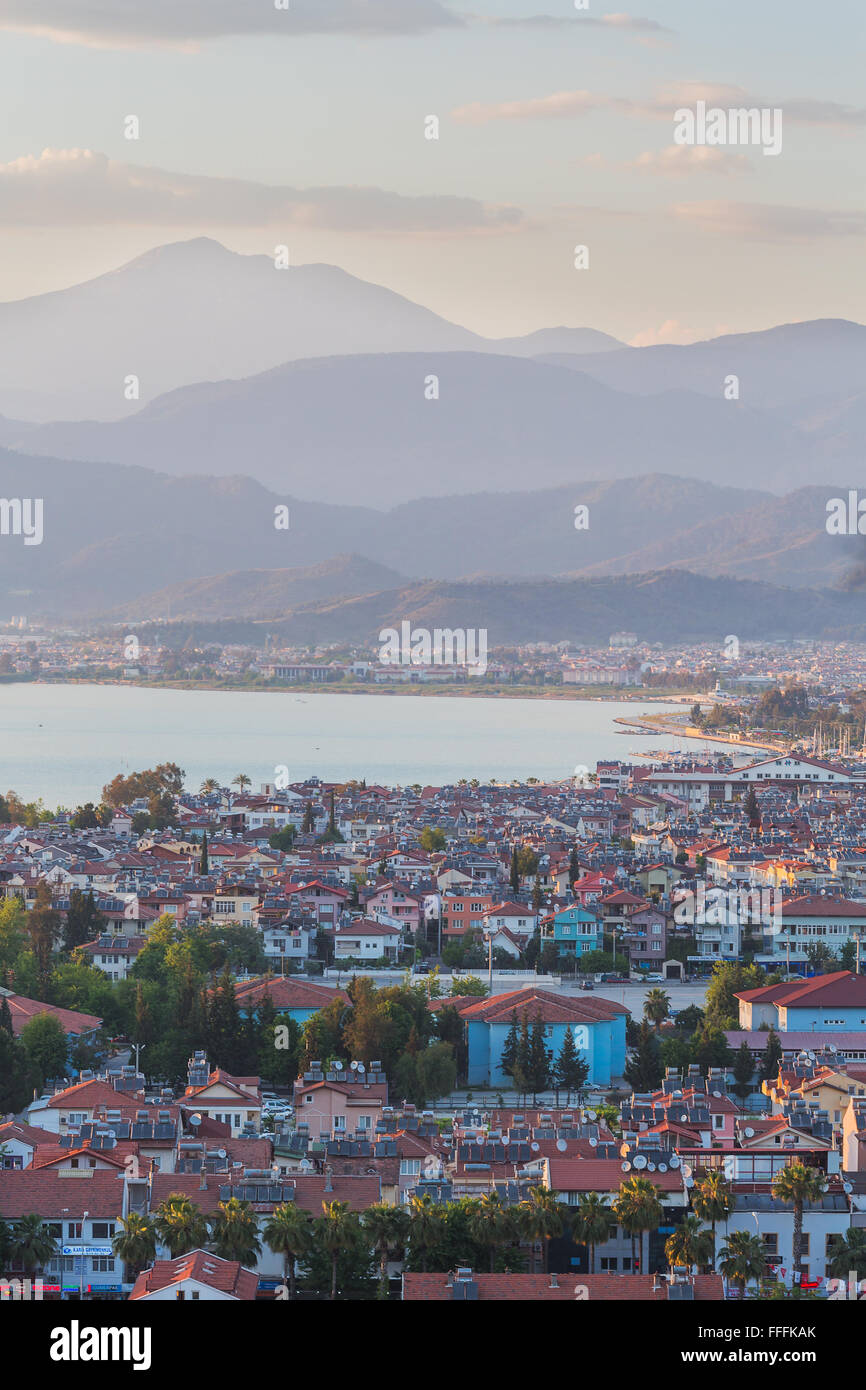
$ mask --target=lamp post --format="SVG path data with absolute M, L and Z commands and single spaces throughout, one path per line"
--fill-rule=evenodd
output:
M 84 1269 L 86 1256 L 84 1253 L 84 1234 L 85 1224 L 89 1216 L 89 1211 L 85 1210 L 83 1213 L 81 1228 L 82 1254 L 79 1261 L 80 1274 L 79 1295 L 80 1301 L 83 1301 Z

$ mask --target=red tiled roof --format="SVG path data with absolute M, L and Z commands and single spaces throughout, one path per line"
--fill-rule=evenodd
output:
M 318 1174 L 293 1173 L 283 1180 L 295 1184 L 295 1205 L 314 1216 L 322 1215 L 322 1202 L 339 1201 L 347 1202 L 352 1211 L 361 1211 L 380 1201 L 380 1184 L 378 1176 L 334 1174 L 331 1181 L 332 1191 L 325 1191 L 326 1177 Z M 220 1200 L 220 1188 L 231 1185 L 227 1176 L 218 1174 L 208 1175 L 206 1189 L 200 1188 L 201 1179 L 199 1174 L 155 1173 L 152 1185 L 151 1210 L 156 1209 L 171 1193 L 180 1193 L 186 1196 L 207 1216 L 217 1212 Z M 271 1211 L 274 1204 L 255 1204 L 254 1211 Z
M 258 1277 L 255 1272 L 244 1267 L 238 1262 L 226 1260 L 199 1249 L 172 1260 L 155 1262 L 153 1267 L 140 1273 L 129 1297 L 130 1301 L 144 1298 L 168 1287 L 180 1284 L 189 1279 L 208 1286 L 236 1299 L 249 1301 L 255 1299 L 258 1286 Z
M 102 1020 L 94 1016 L 12 994 L 7 996 L 7 1001 L 11 1014 L 14 1036 L 19 1036 L 23 1028 L 36 1016 L 46 1013 L 51 1014 L 59 1020 L 66 1034 L 76 1036 L 93 1031 L 101 1027 Z
M 79 1220 L 86 1210 L 91 1218 L 114 1220 L 122 1214 L 124 1194 L 123 1174 L 103 1170 L 87 1170 L 89 1177 L 66 1176 L 52 1168 L 9 1170 L 0 1173 L 0 1219 L 14 1220 L 35 1211 L 46 1219 Z
M 838 971 L 804 980 L 739 992 L 735 997 L 751 1003 L 774 1003 L 783 1007 L 816 1006 L 850 1007 L 855 1008 L 866 1006 L 866 976 L 854 974 L 848 971 Z
M 471 1276 L 478 1287 L 478 1301 L 576 1301 L 578 1287 L 587 1288 L 589 1301 L 648 1301 L 663 1302 L 667 1300 L 667 1284 L 659 1277 L 658 1289 L 654 1291 L 656 1276 L 649 1274 L 594 1274 L 590 1275 L 560 1274 L 556 1276 L 558 1287 L 551 1287 L 551 1276 L 544 1274 L 499 1274 L 479 1273 Z M 451 1301 L 454 1295 L 449 1275 L 444 1273 L 426 1274 L 406 1273 L 403 1277 L 403 1301 Z M 724 1294 L 721 1275 L 698 1275 L 693 1280 L 695 1301 L 722 1301 Z
M 635 1174 L 622 1171 L 621 1161 L 617 1159 L 554 1158 L 550 1160 L 551 1187 L 556 1191 L 581 1191 L 618 1192 L 622 1183 Z M 683 1178 L 680 1170 L 676 1168 L 665 1173 L 639 1174 L 650 1178 L 654 1185 L 666 1192 L 683 1192 Z
M 567 998 L 546 991 L 531 987 L 475 1001 L 474 1005 L 458 1010 L 469 1022 L 476 1020 L 491 1023 L 510 1022 L 512 1013 L 521 1014 L 525 1008 L 532 1020 L 539 1014 L 543 1022 L 594 1023 L 628 1015 L 630 1011 L 623 1006 L 600 997 L 589 1000 Z
M 338 998 L 346 1003 L 350 1002 L 349 997 L 343 990 L 283 976 L 276 976 L 243 982 L 236 985 L 236 998 L 239 1005 L 260 1004 L 265 994 L 269 994 L 276 1008 L 291 1009 L 311 1008 L 319 1010 Z

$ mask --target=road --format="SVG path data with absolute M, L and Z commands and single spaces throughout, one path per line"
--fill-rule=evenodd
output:
M 592 997 L 608 999 L 624 1005 L 629 1009 L 636 1020 L 642 1018 L 645 998 L 651 989 L 663 989 L 670 999 L 672 1011 L 679 1011 L 694 1004 L 703 1010 L 708 982 L 681 983 L 676 981 L 666 981 L 662 983 L 650 984 L 599 984 L 595 986 Z M 570 995 L 581 994 L 579 986 L 575 988 L 569 986 L 564 988 L 564 992 Z

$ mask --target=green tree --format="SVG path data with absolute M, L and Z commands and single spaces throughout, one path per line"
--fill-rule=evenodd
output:
M 429 1193 L 411 1195 L 408 1205 L 410 1249 L 420 1265 L 420 1272 L 425 1273 L 431 1256 L 441 1242 L 443 1234 L 443 1211 L 433 1200 Z
M 768 983 L 765 972 L 755 965 L 748 966 L 733 962 L 716 962 L 706 993 L 705 1002 L 705 1012 L 706 1020 L 710 1026 L 726 1031 L 738 1026 L 739 1006 L 735 994 L 741 991 L 759 987 Z
M 800 1161 L 793 1161 L 776 1173 L 772 1186 L 773 1194 L 777 1199 L 793 1206 L 793 1262 L 795 1282 L 802 1282 L 803 1213 L 806 1204 L 819 1202 L 827 1187 L 827 1178 L 823 1172 Z
M 656 1230 L 661 1223 L 663 1212 L 658 1190 L 648 1178 L 633 1175 L 622 1184 L 613 1204 L 613 1209 L 617 1222 L 631 1238 L 632 1256 L 632 1273 L 638 1273 L 636 1242 L 645 1232 Z
M 686 1214 L 677 1228 L 665 1243 L 665 1254 L 672 1271 L 675 1266 L 684 1266 L 690 1270 L 692 1266 L 703 1267 L 712 1263 L 714 1258 L 714 1240 L 711 1232 L 703 1229 L 701 1221 L 697 1216 Z
M 377 1203 L 366 1209 L 361 1218 L 362 1226 L 376 1253 L 379 1264 L 379 1285 L 377 1298 L 387 1299 L 389 1290 L 387 1267 L 390 1256 L 402 1251 L 408 1238 L 410 1219 L 408 1213 L 402 1208 L 392 1206 L 386 1203 Z
M 63 934 L 63 947 L 68 952 L 97 939 L 104 931 L 106 926 L 105 917 L 98 911 L 92 890 L 85 895 L 77 888 L 73 888 L 70 893 L 70 897 Z
M 567 1026 L 563 1039 L 562 1047 L 554 1065 L 553 1075 L 558 1094 L 560 1088 L 565 1090 L 567 1095 L 566 1104 L 571 1105 L 571 1095 L 574 1090 L 579 1094 L 589 1078 L 589 1063 L 581 1057 L 576 1047 L 572 1029 Z
M 225 1260 L 239 1261 L 243 1266 L 254 1267 L 261 1250 L 257 1219 L 248 1202 L 231 1196 L 228 1200 L 219 1202 L 217 1210 L 210 1219 L 210 1237 L 215 1253 Z
M 535 1096 L 539 1092 L 546 1090 L 550 1084 L 551 1076 L 552 1055 L 545 1042 L 545 1026 L 539 1009 L 534 1018 L 531 1031 L 528 1068 L 530 1088 Z
M 314 831 L 315 819 L 312 805 L 309 801 L 306 805 L 302 821 L 302 833 L 306 834 L 310 834 Z
M 241 794 L 251 785 L 251 778 L 247 775 L 242 773 L 235 776 L 232 780 L 232 785 L 238 787 Z
M 735 1081 L 734 1089 L 743 1105 L 752 1091 L 752 1083 L 755 1072 L 755 1065 L 749 1045 L 744 1041 L 736 1052 L 734 1061 L 733 1070 Z
M 40 1087 L 52 1078 L 61 1078 L 68 1075 L 68 1042 L 61 1023 L 55 1015 L 46 1012 L 35 1015 L 22 1029 L 19 1040 L 28 1064 Z
M 830 1272 L 832 1277 L 846 1279 L 850 1271 L 854 1271 L 859 1281 L 866 1278 L 866 1229 L 850 1227 L 844 1237 L 837 1237 L 831 1245 Z
M 779 1067 L 783 1055 L 781 1042 L 775 1030 L 771 1027 L 768 1034 L 767 1044 L 760 1063 L 759 1072 L 761 1082 L 775 1080 L 778 1075 Z
M 497 1191 L 485 1193 L 478 1201 L 471 1222 L 472 1231 L 475 1239 L 489 1250 L 490 1272 L 495 1272 L 496 1258 L 499 1249 L 514 1242 L 518 1233 L 514 1214 Z
M 542 1247 L 542 1271 L 547 1274 L 549 1261 L 549 1243 L 551 1239 L 561 1236 L 565 1226 L 563 1207 L 554 1191 L 538 1186 L 530 1188 L 528 1198 L 520 1203 L 517 1208 L 517 1225 L 521 1234 L 534 1244 L 539 1242 Z
M 59 912 L 53 907 L 50 889 L 45 880 L 39 880 L 36 890 L 34 904 L 27 914 L 26 923 L 30 944 L 36 967 L 39 998 L 46 999 L 49 991 L 53 953 L 61 935 L 61 921 Z
M 350 1212 L 348 1203 L 336 1201 L 323 1202 L 323 1216 L 314 1222 L 314 1241 L 331 1259 L 331 1283 L 329 1296 L 331 1301 L 336 1301 L 338 1287 L 338 1266 L 340 1255 L 346 1253 L 357 1241 L 357 1228 L 358 1218 Z
M 640 1027 L 639 1041 L 635 1050 L 626 1063 L 624 1070 L 624 1076 L 636 1093 L 648 1093 L 658 1088 L 661 1083 L 663 1073 L 658 1040 L 645 1018 Z
M 140 1272 L 154 1263 L 156 1256 L 156 1233 L 151 1218 L 131 1211 L 127 1216 L 118 1218 L 118 1229 L 112 1239 L 112 1250 L 125 1264 L 127 1272 L 127 1282 L 134 1282 Z
M 512 1009 L 510 1027 L 503 1046 L 500 1064 L 502 1072 L 509 1077 L 513 1077 L 515 1065 L 517 1061 L 520 1041 L 520 1029 L 516 1010 Z
M 50 1232 L 41 1215 L 30 1213 L 15 1221 L 12 1226 L 8 1257 L 11 1268 L 24 1271 L 25 1275 L 31 1276 L 43 1269 L 56 1256 L 57 1242 Z
M 157 1209 L 154 1218 L 154 1228 L 160 1243 L 168 1248 L 171 1260 L 196 1249 L 204 1248 L 208 1240 L 208 1223 L 201 1210 L 183 1193 L 170 1193 Z
M 286 824 L 284 827 L 270 836 L 268 842 L 271 848 L 282 853 L 287 853 L 291 851 L 296 833 L 296 827 L 292 824 Z
M 653 988 L 646 995 L 644 1003 L 644 1014 L 647 1019 L 654 1024 L 655 1030 L 659 1032 L 661 1023 L 669 1017 L 671 1001 L 669 996 L 663 989 Z
M 419 844 L 422 849 L 429 853 L 441 851 L 446 848 L 447 842 L 444 831 L 436 827 L 424 827 L 419 837 Z
M 725 1278 L 739 1285 L 741 1297 L 745 1295 L 745 1290 L 749 1280 L 761 1280 L 766 1272 L 766 1253 L 763 1243 L 757 1235 L 743 1231 L 730 1232 L 726 1245 L 720 1251 L 719 1269 Z
M 285 1203 L 275 1207 L 262 1232 L 263 1241 L 276 1254 L 282 1255 L 284 1260 L 284 1274 L 288 1282 L 289 1300 L 294 1301 L 296 1293 L 296 1266 L 309 1248 L 312 1235 L 310 1222 L 305 1212 L 292 1203 Z
M 713 1253 L 712 1262 L 715 1268 L 716 1228 L 718 1222 L 726 1220 L 733 1206 L 733 1199 L 729 1183 L 720 1169 L 712 1169 L 705 1172 L 696 1183 L 691 1192 L 691 1205 L 696 1215 L 702 1220 L 710 1223 Z
M 587 1246 L 589 1254 L 589 1273 L 594 1273 L 596 1247 L 608 1241 L 612 1214 L 606 1197 L 597 1192 L 588 1192 L 582 1196 L 575 1211 L 571 1215 L 571 1227 L 574 1240 L 578 1243 Z

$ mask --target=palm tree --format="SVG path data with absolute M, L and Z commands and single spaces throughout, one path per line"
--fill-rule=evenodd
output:
M 289 1300 L 295 1300 L 296 1286 L 295 1266 L 300 1257 L 309 1249 L 311 1236 L 310 1224 L 306 1213 L 291 1203 L 284 1203 L 274 1208 L 271 1216 L 265 1225 L 262 1234 L 265 1244 L 275 1253 L 284 1255 L 284 1273 L 288 1281 Z
M 216 778 L 210 777 L 204 780 L 200 787 L 200 794 L 207 795 L 212 794 L 220 790 L 220 785 Z
M 26 1275 L 33 1275 L 38 1269 L 42 1270 L 56 1253 L 56 1241 L 49 1231 L 41 1216 L 35 1213 L 29 1213 L 13 1223 L 8 1255 L 10 1267 L 23 1270 Z
M 636 1238 L 641 1237 L 645 1231 L 655 1230 L 661 1222 L 663 1213 L 658 1190 L 648 1178 L 633 1176 L 621 1184 L 619 1193 L 612 1206 L 618 1222 L 631 1237 L 632 1255 L 632 1273 L 636 1273 Z
M 337 1293 L 338 1263 L 340 1254 L 352 1246 L 358 1235 L 358 1221 L 356 1216 L 350 1212 L 348 1203 L 336 1201 L 322 1202 L 323 1216 L 315 1222 L 314 1242 L 331 1255 L 332 1274 L 330 1300 L 335 1302 Z
M 658 988 L 653 988 L 646 996 L 644 1004 L 644 1016 L 654 1024 L 657 1033 L 660 1029 L 660 1025 L 663 1020 L 669 1017 L 671 1000 L 669 995 L 663 990 Z
M 827 1187 L 827 1179 L 824 1173 L 796 1159 L 776 1174 L 773 1183 L 773 1195 L 781 1201 L 792 1204 L 794 1213 L 793 1246 L 793 1270 L 796 1283 L 802 1283 L 803 1212 L 806 1203 L 819 1202 Z
M 714 1169 L 706 1172 L 692 1190 L 691 1205 L 696 1215 L 711 1225 L 713 1249 L 712 1264 L 715 1269 L 716 1225 L 718 1221 L 727 1220 L 733 1201 L 728 1181 L 720 1169 Z
M 156 1234 L 153 1223 L 149 1217 L 130 1212 L 128 1216 L 118 1218 L 119 1229 L 112 1239 L 112 1251 L 123 1261 L 127 1269 L 127 1282 L 133 1282 L 142 1269 L 154 1263 L 156 1255 Z
M 402 1249 L 406 1241 L 409 1228 L 409 1215 L 403 1209 L 391 1206 L 385 1203 L 377 1203 L 366 1209 L 361 1218 L 362 1224 L 373 1245 L 379 1260 L 380 1276 L 377 1298 L 387 1299 L 389 1290 L 387 1268 L 388 1259 L 393 1252 Z
M 714 1260 L 714 1241 L 711 1231 L 703 1229 L 701 1220 L 696 1216 L 687 1214 L 681 1223 L 665 1243 L 665 1254 L 671 1268 L 677 1265 L 686 1266 L 689 1270 L 693 1266 L 706 1266 Z
M 572 1236 L 577 1242 L 586 1245 L 589 1251 L 589 1274 L 594 1273 L 595 1250 L 598 1245 L 606 1243 L 609 1237 L 609 1230 L 611 1222 L 611 1211 L 606 1198 L 597 1192 L 588 1192 L 581 1199 L 571 1219 Z
M 408 1202 L 410 1219 L 409 1242 L 411 1253 L 420 1255 L 421 1272 L 426 1274 L 428 1258 L 439 1242 L 443 1231 L 443 1211 L 433 1200 L 429 1192 L 421 1195 L 414 1194 Z
M 200 1209 L 192 1203 L 186 1195 L 181 1193 L 170 1193 L 158 1208 L 154 1220 L 154 1226 L 159 1242 L 167 1247 L 172 1259 L 205 1246 L 208 1239 L 208 1224 Z
M 485 1193 L 477 1202 L 470 1216 L 470 1229 L 475 1240 L 489 1248 L 490 1262 L 490 1273 L 495 1272 L 496 1253 L 499 1247 L 512 1243 L 517 1233 L 515 1216 L 497 1191 Z
M 856 1273 L 858 1280 L 866 1278 L 866 1230 L 852 1227 L 848 1229 L 846 1236 L 833 1244 L 830 1265 L 830 1272 L 833 1277 L 846 1278 L 851 1270 Z
M 232 781 L 232 785 L 237 786 L 242 793 L 246 787 L 251 785 L 251 778 L 245 774 L 241 773 L 236 776 Z
M 217 1212 L 210 1218 L 211 1240 L 215 1253 L 224 1259 L 237 1261 L 246 1266 L 254 1266 L 261 1251 L 257 1219 L 248 1202 L 231 1196 L 226 1202 L 219 1202 Z
M 542 1246 L 543 1272 L 548 1273 L 549 1253 L 549 1241 L 553 1238 L 562 1235 L 564 1228 L 564 1212 L 555 1192 L 538 1186 L 530 1189 L 528 1199 L 520 1203 L 517 1209 L 519 1224 L 527 1238 L 533 1242 L 540 1242 Z
M 766 1254 L 764 1244 L 758 1236 L 744 1231 L 735 1231 L 730 1234 L 726 1245 L 720 1251 L 719 1271 L 728 1279 L 739 1285 L 742 1298 L 745 1294 L 745 1288 L 750 1279 L 760 1280 L 766 1272 Z

